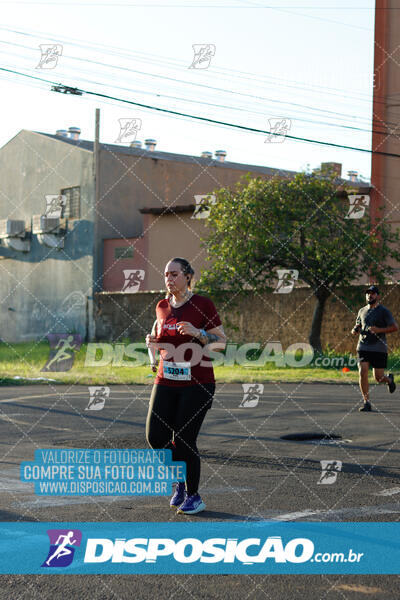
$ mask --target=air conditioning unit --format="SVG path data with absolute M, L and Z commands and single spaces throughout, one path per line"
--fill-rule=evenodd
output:
M 0 222 L 0 238 L 17 237 L 25 237 L 25 221 L 21 220 L 2 219 Z
M 2 244 L 5 248 L 9 248 L 11 250 L 22 252 L 30 252 L 31 241 L 29 237 L 25 238 L 17 237 L 7 237 L 2 239 Z
M 40 244 L 44 245 L 50 248 L 53 248 L 58 250 L 64 248 L 64 235 L 56 235 L 53 233 L 38 233 L 37 238 Z
M 43 215 L 33 215 L 32 220 L 32 233 L 36 234 L 47 233 L 51 233 L 55 234 L 59 232 L 60 224 L 60 218 L 47 217 Z

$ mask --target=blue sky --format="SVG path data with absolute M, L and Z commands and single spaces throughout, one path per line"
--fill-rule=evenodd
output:
M 258 0 L 158 0 L 147 2 L 120 0 L 113 4 L 107 1 L 35 2 L 1 2 L 3 24 L 0 29 L 0 66 L 33 76 L 154 106 L 263 130 L 269 130 L 269 119 L 284 118 L 291 121 L 290 135 L 363 148 L 371 148 L 371 132 L 374 8 L 373 1 L 305 0 L 273 2 Z M 80 126 L 83 139 L 94 139 L 94 108 L 101 108 L 101 141 L 113 143 L 119 135 L 119 118 L 139 118 L 143 123 L 137 139 L 156 138 L 158 150 L 198 155 L 204 150 L 227 150 L 227 160 L 294 170 L 317 167 L 321 161 L 342 162 L 344 173 L 353 168 L 369 179 L 371 154 L 286 140 L 282 143 L 267 143 L 265 134 L 246 132 L 176 117 L 89 96 L 67 96 L 50 91 L 50 85 L 0 72 L 3 106 L 0 133 L 0 146 L 4 144 L 23 128 L 53 133 L 58 129 Z M 60 43 L 64 49 L 55 69 L 37 69 L 40 57 L 39 44 Z M 208 69 L 189 69 L 193 56 L 192 44 L 214 43 L 216 50 Z

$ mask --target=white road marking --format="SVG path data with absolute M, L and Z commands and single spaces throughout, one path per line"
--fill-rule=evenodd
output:
M 23 396 L 10 397 L 5 399 L 0 400 L 0 403 L 6 403 L 18 401 L 22 401 L 26 400 L 35 399 L 39 398 L 40 399 L 52 397 L 59 395 L 59 396 L 63 396 L 66 395 L 61 393 L 59 394 L 55 393 L 57 392 L 53 392 L 50 394 L 39 394 Z M 84 393 L 82 392 L 72 392 L 67 394 L 67 397 L 70 396 L 82 395 Z
M 343 444 L 348 444 L 352 443 L 352 440 L 348 439 L 334 440 L 336 439 L 328 440 L 330 439 L 326 440 L 321 439 L 323 440 L 306 440 L 305 439 L 306 443 L 310 443 L 316 445 L 322 445 L 339 446 Z
M 25 482 L 19 481 L 18 479 L 1 477 L 0 479 L 1 491 L 11 491 L 15 493 L 26 493 L 26 486 Z
M 400 493 L 400 487 L 396 487 L 394 488 L 386 489 L 374 494 L 374 495 L 379 496 L 391 496 Z
M 16 419 L 11 418 L 9 415 L 0 415 L 0 419 L 4 421 L 9 422 L 14 424 L 23 425 L 32 425 L 32 423 L 30 422 L 21 421 Z
M 17 420 L 18 419 L 13 419 L 7 415 L 0 415 L 0 420 L 4 420 L 4 421 L 19 425 L 27 425 L 32 426 L 32 422 L 28 422 Z M 72 431 L 71 429 L 67 428 L 63 428 L 52 426 L 40 424 L 38 426 L 41 428 L 49 429 L 57 431 Z M 36 424 L 35 428 L 38 425 Z
M 313 515 L 319 514 L 319 513 L 324 511 L 315 510 L 307 509 L 305 510 L 291 513 L 287 513 L 273 517 L 272 516 L 272 520 L 281 521 L 292 521 Z
M 295 521 L 303 518 L 309 521 L 322 521 L 325 516 L 329 521 L 336 517 L 339 518 L 344 518 L 366 516 L 382 514 L 400 514 L 400 504 L 383 504 L 383 505 L 352 507 L 333 510 L 314 510 L 310 509 L 277 515 L 270 512 L 263 515 L 265 519 L 276 521 Z M 309 517 L 314 517 L 317 516 L 317 518 L 310 519 Z
M 23 413 L 17 412 L 19 413 L 7 413 L 7 416 L 13 417 L 14 416 L 28 416 L 28 413 Z
M 227 486 L 229 487 L 210 487 L 202 488 L 202 490 L 206 494 L 211 494 L 209 493 L 218 494 L 237 492 L 244 492 L 251 491 L 255 490 L 255 488 L 243 487 L 231 487 Z

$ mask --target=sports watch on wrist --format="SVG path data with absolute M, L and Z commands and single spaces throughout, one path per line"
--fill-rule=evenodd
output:
M 203 329 L 199 329 L 199 333 L 198 338 L 203 337 L 207 337 L 207 334 L 205 330 Z

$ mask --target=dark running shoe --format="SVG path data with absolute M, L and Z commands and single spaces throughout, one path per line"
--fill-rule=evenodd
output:
M 186 497 L 185 482 L 178 482 L 176 486 L 175 492 L 170 501 L 170 507 L 174 509 L 179 507 L 184 502 Z
M 394 377 L 393 374 L 389 373 L 388 376 L 389 381 L 388 386 L 389 392 L 392 393 L 395 391 L 396 387 L 396 385 L 394 381 Z
M 363 406 L 359 408 L 359 412 L 368 412 L 372 411 L 372 408 L 370 402 L 365 402 Z
M 199 494 L 196 494 L 191 496 L 187 496 L 185 502 L 178 508 L 177 513 L 182 514 L 195 514 L 205 510 L 206 506 L 202 500 Z

